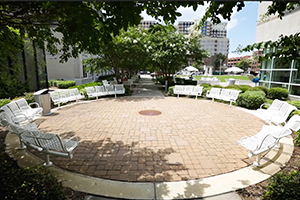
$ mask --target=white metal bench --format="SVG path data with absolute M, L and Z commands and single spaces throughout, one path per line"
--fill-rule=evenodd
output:
M 208 98 L 212 98 L 212 103 L 216 97 L 220 95 L 221 89 L 221 88 L 212 87 L 211 89 L 207 91 L 206 96 Z
M 203 88 L 202 86 L 198 86 L 184 85 L 175 85 L 173 91 L 174 94 L 177 94 L 177 97 L 179 97 L 179 95 L 183 95 L 196 96 L 195 98 L 196 100 L 198 96 L 201 96 Z
M 261 154 L 270 150 L 277 145 L 280 140 L 281 139 L 286 136 L 291 134 L 293 130 L 294 131 L 297 132 L 300 128 L 300 119 L 299 115 L 294 115 L 284 127 L 278 126 L 268 125 L 264 125 L 261 130 L 261 131 L 256 134 L 256 135 L 249 137 L 244 137 L 240 139 L 242 140 L 237 141 L 237 144 L 244 147 L 245 148 L 249 151 L 248 155 L 249 157 L 256 156 L 256 161 L 252 164 L 255 166 L 260 166 L 260 164 Z
M 264 116 L 264 120 L 268 123 L 271 124 L 273 123 L 279 125 L 284 124 L 288 117 L 292 111 L 296 110 L 298 109 L 294 106 L 289 104 L 290 103 L 284 102 L 283 101 L 282 105 L 279 110 L 274 112 L 270 112 L 269 114 Z
M 50 160 L 50 155 L 60 156 L 64 157 L 73 158 L 73 156 L 72 152 L 79 144 L 79 142 L 76 136 L 74 136 L 68 139 L 62 139 L 59 135 L 51 133 L 45 133 L 38 130 L 23 130 L 23 131 L 20 135 L 21 140 L 24 144 L 41 152 L 46 154 L 46 162 L 43 164 L 46 166 L 50 166 L 53 164 Z
M 51 99 L 56 106 L 57 104 L 60 109 L 60 103 L 67 103 L 72 101 L 76 101 L 76 103 L 77 103 L 79 99 L 83 99 L 84 97 L 84 95 L 80 94 L 80 93 L 77 88 L 72 88 L 74 89 L 64 89 L 56 90 L 52 92 L 50 92 L 50 95 Z
M 4 111 L 4 112 L 6 116 L 7 120 L 12 121 L 15 123 L 20 123 L 26 121 L 32 121 L 41 115 L 43 108 L 39 107 L 39 104 L 35 102 L 35 103 L 28 104 L 26 100 L 24 98 L 14 101 L 12 101 L 9 103 L 3 106 L 2 106 L 0 110 Z M 36 105 L 36 108 L 31 108 L 31 105 Z
M 229 106 L 232 106 L 232 102 L 236 102 L 237 98 L 238 98 L 239 94 L 241 91 L 237 90 L 223 88 L 216 88 L 212 87 L 210 91 L 207 91 L 207 95 L 205 96 L 208 98 L 212 98 L 212 102 L 215 100 L 213 99 L 218 99 L 224 101 L 228 101 L 230 102 Z

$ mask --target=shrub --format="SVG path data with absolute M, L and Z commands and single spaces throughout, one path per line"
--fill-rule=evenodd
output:
M 223 86 L 219 85 L 212 85 L 212 87 L 219 88 L 223 88 Z
M 296 107 L 298 107 L 296 108 L 300 110 L 300 101 L 298 100 L 294 100 L 296 101 L 287 101 L 288 103 Z
M 208 91 L 212 88 L 210 87 L 203 87 L 202 94 L 202 96 L 206 96 L 207 91 Z
M 31 103 L 35 102 L 34 97 L 34 93 L 24 93 L 24 96 L 20 96 L 13 99 L 13 100 L 17 100 L 23 98 L 27 101 L 28 104 Z
M 299 191 L 300 185 L 300 172 L 298 171 L 294 171 L 292 172 L 281 172 L 275 175 L 271 178 L 271 183 L 268 185 L 266 193 L 263 195 L 263 199 L 266 200 L 279 200 L 286 199 L 284 200 L 300 199 L 300 195 Z
M 272 99 L 276 99 L 283 100 L 288 98 L 289 93 L 287 89 L 282 88 L 278 87 L 273 87 L 275 88 L 270 88 L 268 92 L 268 97 Z
M 57 199 L 59 200 L 66 199 L 62 185 L 56 178 L 50 170 L 42 166 L 22 169 L 18 167 L 15 163 L 7 161 L 3 156 L 0 156 L 0 167 L 1 171 L 0 178 L 0 182 L 5 183 L 0 189 L 0 199 Z
M 11 102 L 11 100 L 9 99 L 0 99 L 0 108 L 5 105 Z
M 249 85 L 239 85 L 240 89 L 242 92 L 243 93 L 244 93 L 253 87 Z
M 252 88 L 257 88 L 263 90 L 261 91 L 265 91 L 264 92 L 267 97 L 269 89 L 267 87 L 263 86 L 256 86 Z
M 295 133 L 296 136 L 295 137 L 293 141 L 294 141 L 294 145 L 296 146 L 300 146 L 300 131 L 299 131 Z
M 203 86 L 204 88 L 207 87 L 211 87 L 211 84 L 207 83 L 203 83 L 199 86 Z
M 167 92 L 168 96 L 174 96 L 174 87 L 176 86 L 172 86 L 168 88 L 168 94 Z
M 250 109 L 256 109 L 260 107 L 260 105 L 264 103 L 265 101 L 265 93 L 262 91 L 247 91 L 244 93 L 240 94 L 237 100 L 237 104 L 242 107 L 244 107 Z
M 87 83 L 75 86 L 69 87 L 69 89 L 76 88 L 80 91 L 86 87 L 88 87 L 100 85 L 100 86 L 103 85 L 102 82 L 90 82 L 88 83 Z
M 57 82 L 57 87 L 63 89 L 67 89 L 68 88 L 76 85 L 76 82 L 71 80 L 67 80 L 69 81 L 57 81 L 56 84 Z
M 229 89 L 233 89 L 240 90 L 240 89 L 239 85 L 229 85 L 223 88 Z

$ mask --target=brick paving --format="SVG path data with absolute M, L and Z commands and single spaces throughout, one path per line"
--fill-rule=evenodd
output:
M 243 136 L 250 136 L 258 132 L 264 124 L 262 120 L 250 114 L 232 107 L 227 104 L 183 97 L 148 98 L 142 97 L 118 97 L 117 99 L 109 97 L 90 102 L 73 105 L 54 111 L 52 115 L 43 117 L 37 120 L 40 130 L 59 134 L 63 137 L 69 137 L 75 135 L 80 139 L 80 145 L 74 151 L 73 159 L 51 156 L 51 161 L 56 165 L 64 169 L 86 175 L 107 179 L 134 182 L 153 182 L 191 180 L 222 174 L 248 166 L 247 157 L 247 151 L 243 148 L 236 145 L 236 141 Z M 163 114 L 155 116 L 147 116 L 138 114 L 143 110 L 158 110 Z

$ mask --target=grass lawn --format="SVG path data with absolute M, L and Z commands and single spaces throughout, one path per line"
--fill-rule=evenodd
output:
M 250 79 L 246 76 L 232 75 L 224 75 L 218 76 L 220 75 L 206 76 L 200 76 L 202 75 L 196 76 L 197 75 L 193 76 L 196 80 L 200 80 L 201 77 L 208 77 L 212 78 L 213 77 L 218 77 L 216 78 L 220 79 L 221 82 L 225 82 L 225 79 L 233 78 L 235 79 L 244 80 L 248 80 Z M 183 77 L 188 77 L 188 75 L 178 75 L 176 76 Z

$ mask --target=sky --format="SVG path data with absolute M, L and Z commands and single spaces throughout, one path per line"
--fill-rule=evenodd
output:
M 238 12 L 234 11 L 231 17 L 230 21 L 221 20 L 227 23 L 227 39 L 228 37 L 230 42 L 229 49 L 229 53 L 228 58 L 237 57 L 247 55 L 251 55 L 253 52 L 245 52 L 238 54 L 231 52 L 236 49 L 239 44 L 244 47 L 251 44 L 255 43 L 256 30 L 256 26 L 258 6 L 259 2 L 255 1 L 249 1 L 245 2 L 245 6 L 242 10 Z M 177 10 L 183 15 L 177 18 L 175 25 L 177 25 L 179 21 L 192 21 L 195 19 L 201 19 L 206 9 L 207 5 L 199 7 L 194 13 L 193 8 L 185 8 L 181 7 Z M 149 16 L 143 11 L 142 16 L 145 20 L 155 20 Z

